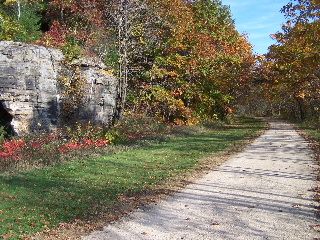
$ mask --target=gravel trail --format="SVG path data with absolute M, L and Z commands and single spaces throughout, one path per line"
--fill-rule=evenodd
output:
M 182 239 L 195 240 L 208 239 L 212 240 L 241 239 L 245 240 L 258 239 L 274 239 L 289 240 L 320 239 L 319 227 L 315 225 L 320 224 L 316 217 L 314 208 L 317 204 L 313 199 L 314 192 L 310 191 L 315 185 L 315 176 L 313 172 L 315 166 L 312 159 L 312 152 L 308 147 L 307 143 L 290 125 L 280 121 L 270 121 L 270 128 L 242 152 L 232 157 L 215 171 L 210 172 L 200 179 L 191 183 L 185 188 L 166 200 L 152 206 L 148 206 L 135 212 L 121 221 L 106 226 L 103 231 L 96 231 L 80 239 L 85 240 L 167 240 L 175 240 Z

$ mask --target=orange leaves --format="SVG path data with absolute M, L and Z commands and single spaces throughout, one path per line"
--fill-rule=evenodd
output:
M 256 61 L 252 56 L 251 46 L 245 37 L 237 32 L 232 24 L 231 15 L 228 9 L 222 6 L 220 2 L 212 1 L 185 1 L 179 0 L 159 1 L 151 0 L 152 4 L 156 7 L 155 11 L 162 23 L 159 33 L 161 37 L 159 41 L 159 51 L 155 51 L 154 61 L 148 73 L 149 78 L 143 79 L 147 84 L 142 82 L 141 86 L 150 85 L 150 89 L 143 87 L 143 91 L 151 90 L 151 95 L 148 99 L 148 104 L 156 114 L 167 121 L 176 122 L 195 122 L 195 117 L 211 116 L 215 113 L 222 117 L 217 111 L 230 101 L 229 90 L 235 88 L 239 81 L 243 84 L 249 76 L 249 67 Z M 140 92 L 139 96 L 146 95 Z
M 125 19 L 121 1 L 83 0 L 78 1 L 62 0 L 55 0 L 50 3 L 49 16 L 58 21 L 55 25 L 62 27 L 55 29 L 52 25 L 52 31 L 46 35 L 56 36 L 60 43 L 67 40 L 81 45 L 88 51 L 92 50 L 96 54 L 103 57 L 109 65 L 113 65 L 120 74 L 126 72 L 123 68 L 118 66 L 121 59 L 125 56 L 129 79 L 129 105 L 136 109 L 143 110 L 154 115 L 160 116 L 167 121 L 185 123 L 195 120 L 195 116 L 211 116 L 213 111 L 219 111 L 229 100 L 229 94 L 240 84 L 244 84 L 249 75 L 248 69 L 254 62 L 251 51 L 251 47 L 246 38 L 237 32 L 232 22 L 230 10 L 219 1 L 148 0 L 144 2 L 133 0 L 128 0 L 125 6 L 129 8 L 128 14 Z M 120 36 L 125 31 L 125 52 Z M 127 19 L 127 26 L 122 20 Z M 72 110 L 72 104 L 67 107 Z
M 276 40 L 277 44 L 271 45 L 265 60 L 262 60 L 261 71 L 263 74 L 262 79 L 268 80 L 268 84 L 264 88 L 269 101 L 282 103 L 277 111 L 281 114 L 290 115 L 295 118 L 299 118 L 303 119 L 307 114 L 310 117 L 319 117 L 318 113 L 314 111 L 314 105 L 319 102 L 320 96 L 317 92 L 320 87 L 319 77 L 317 74 L 319 68 L 320 60 L 319 49 L 320 45 L 319 40 L 320 28 L 319 7 L 309 0 L 298 0 L 284 6 L 281 11 L 283 12 L 288 20 L 287 23 L 282 25 L 282 31 L 272 35 L 272 38 Z
M 51 46 L 61 48 L 67 39 L 73 38 L 76 41 L 80 41 L 85 46 L 90 46 L 96 43 L 98 39 L 96 37 L 99 33 L 104 32 L 105 28 L 106 19 L 104 19 L 105 14 L 105 5 L 104 1 L 94 0 L 83 1 L 55 0 L 48 3 L 47 17 L 52 23 L 50 27 L 50 31 L 47 32 L 45 38 L 42 42 L 48 46 Z
M 0 235 L 1 238 L 6 239 L 10 239 L 16 235 L 14 234 L 8 233 L 6 234 Z

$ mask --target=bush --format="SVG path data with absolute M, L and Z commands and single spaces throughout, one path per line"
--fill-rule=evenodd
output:
M 50 165 L 54 165 L 62 161 L 69 161 L 72 159 L 78 159 L 95 154 L 103 154 L 115 151 L 111 145 L 118 145 L 118 149 L 129 147 L 124 145 L 119 146 L 119 144 L 134 140 L 147 139 L 158 141 L 157 137 L 170 132 L 173 125 L 167 125 L 155 119 L 151 119 L 141 115 L 137 115 L 127 114 L 125 120 L 118 122 L 113 128 L 103 125 L 98 125 L 91 122 L 78 122 L 71 126 L 58 129 L 56 132 L 48 134 L 39 132 L 18 137 L 14 137 L 10 140 L 3 140 L 3 144 L 0 148 L 0 171 L 37 168 Z M 0 128 L 0 136 L 4 135 L 3 130 L 5 128 Z M 133 143 L 137 143 L 135 140 Z

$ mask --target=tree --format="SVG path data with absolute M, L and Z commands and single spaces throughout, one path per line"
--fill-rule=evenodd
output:
M 197 92 L 206 93 L 206 96 L 212 96 L 205 101 L 201 100 L 197 102 L 202 105 L 206 103 L 206 109 L 213 109 L 210 111 L 206 110 L 206 112 L 212 115 L 214 112 L 224 118 L 224 109 L 232 99 L 237 100 L 250 74 L 250 69 L 255 60 L 252 54 L 252 46 L 247 40 L 244 35 L 239 34 L 235 29 L 234 23 L 231 17 L 231 13 L 229 8 L 222 5 L 221 1 L 210 1 L 202 0 L 193 3 L 195 15 L 197 30 L 200 34 L 196 46 L 203 46 L 196 49 L 194 57 L 197 61 L 195 69 L 198 71 L 195 75 L 203 84 L 195 84 L 203 88 Z M 205 81 L 200 80 L 205 78 Z
M 282 31 L 273 35 L 273 37 L 278 43 L 274 45 L 270 46 L 268 56 L 267 54 L 268 61 L 272 62 L 273 69 L 279 73 L 279 78 L 275 80 L 279 89 L 284 88 L 289 93 L 281 97 L 287 97 L 285 100 L 289 103 L 293 98 L 296 103 L 292 112 L 299 112 L 295 116 L 301 119 L 305 119 L 308 113 L 319 118 L 320 114 L 318 107 L 320 104 L 320 87 L 319 76 L 320 56 L 319 52 L 320 46 L 320 22 L 319 3 L 311 0 L 297 0 L 291 2 L 285 6 L 281 10 L 285 15 L 287 19 L 287 23 L 282 26 Z
M 157 44 L 148 44 L 148 38 L 143 38 L 150 50 L 145 52 L 149 56 L 144 58 L 148 64 L 144 65 L 146 71 L 135 78 L 131 89 L 135 88 L 131 93 L 144 99 L 143 104 L 146 111 L 156 112 L 165 119 L 169 121 L 189 121 L 195 117 L 202 118 L 217 116 L 224 117 L 224 110 L 231 98 L 231 94 L 237 93 L 241 82 L 244 82 L 249 71 L 245 70 L 253 64 L 254 60 L 250 45 L 245 37 L 241 35 L 235 30 L 229 9 L 219 1 L 186 1 L 173 0 L 169 1 L 156 1 L 149 5 L 154 6 L 155 26 L 157 26 L 151 39 L 157 39 Z
M 26 42 L 34 42 L 40 38 L 42 34 L 41 29 L 41 18 L 42 20 L 41 11 L 43 10 L 44 6 L 41 1 L 35 0 L 24 1 L 20 0 L 7 0 L 0 6 L 1 22 L 0 21 L 1 29 L 1 40 L 10 40 Z
M 250 45 L 245 37 L 236 31 L 233 22 L 229 8 L 222 5 L 221 1 L 200 0 L 196 1 L 174 0 L 90 0 L 84 1 L 54 0 L 49 3 L 47 16 L 51 25 L 42 42 L 54 46 L 62 48 L 68 56 L 75 56 L 79 48 L 84 52 L 91 55 L 95 54 L 102 58 L 106 63 L 112 66 L 119 80 L 118 101 L 118 117 L 120 118 L 125 107 L 144 112 L 151 115 L 160 117 L 166 121 L 181 123 L 196 122 L 198 118 L 224 117 L 224 110 L 232 98 L 236 99 L 245 84 L 249 74 L 248 70 L 254 61 Z

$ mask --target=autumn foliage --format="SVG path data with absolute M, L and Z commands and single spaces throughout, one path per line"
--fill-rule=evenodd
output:
M 80 54 L 87 54 L 100 57 L 106 64 L 113 68 L 115 75 L 119 76 L 119 94 L 118 105 L 130 111 L 143 112 L 151 116 L 160 117 L 164 121 L 187 124 L 197 123 L 203 119 L 217 118 L 224 118 L 226 114 L 226 107 L 231 107 L 247 84 L 247 80 L 250 75 L 250 67 L 254 64 L 255 60 L 252 54 L 252 48 L 246 37 L 238 32 L 235 28 L 229 8 L 217 0 L 213 1 L 203 0 L 192 1 L 174 0 L 119 0 L 115 1 L 107 0 L 81 0 L 75 1 L 61 0 L 51 1 L 33 1 L 33 3 L 42 4 L 42 23 L 43 33 L 41 39 L 34 41 L 39 44 L 62 49 L 66 56 L 74 57 Z M 14 32 L 13 26 L 6 25 L 8 40 Z M 21 1 L 23 7 L 27 6 L 31 1 Z M 19 2 L 11 1 L 13 5 Z
M 62 49 L 69 61 L 83 54 L 100 57 L 112 70 L 119 82 L 118 112 L 124 110 L 141 113 L 160 118 L 164 121 L 187 124 L 193 124 L 205 119 L 226 117 L 228 107 L 234 108 L 249 105 L 251 113 L 282 114 L 302 119 L 308 116 L 319 118 L 319 87 L 319 2 L 315 0 L 292 0 L 281 9 L 287 20 L 280 31 L 271 36 L 278 42 L 270 47 L 268 55 L 257 57 L 252 54 L 252 47 L 244 34 L 240 34 L 235 28 L 230 9 L 218 0 L 115 0 L 80 0 L 76 1 L 62 0 L 45 1 L 29 0 L 7 0 L 0 6 L 0 38 L 4 40 L 25 41 Z
M 320 43 L 319 39 L 320 35 L 320 12 L 319 10 L 320 6 L 318 1 L 306 0 L 295 0 L 284 6 L 281 11 L 285 15 L 287 22 L 282 26 L 282 30 L 271 36 L 278 42 L 269 48 L 269 52 L 261 65 L 259 80 L 263 88 L 263 92 L 259 91 L 267 98 L 270 111 L 277 112 L 278 114 L 297 119 L 304 120 L 311 117 L 319 123 L 320 117 L 320 74 L 319 70 L 320 62 Z
M 161 117 L 166 121 L 181 123 L 194 123 L 202 119 L 210 118 L 214 116 L 225 117 L 225 107 L 236 97 L 237 91 L 245 84 L 248 74 L 248 67 L 254 63 L 250 45 L 244 36 L 240 35 L 235 29 L 231 16 L 230 10 L 219 1 L 194 1 L 190 2 L 175 0 L 177 1 L 151 1 L 158 18 L 152 21 L 160 21 L 160 29 L 154 29 L 152 37 L 158 40 L 156 44 L 145 44 L 149 49 L 143 57 L 145 61 L 138 66 L 144 71 L 136 73 L 134 71 L 129 82 L 129 99 L 128 103 L 132 109 L 138 109 Z M 141 38 L 148 42 L 148 32 L 143 32 Z

